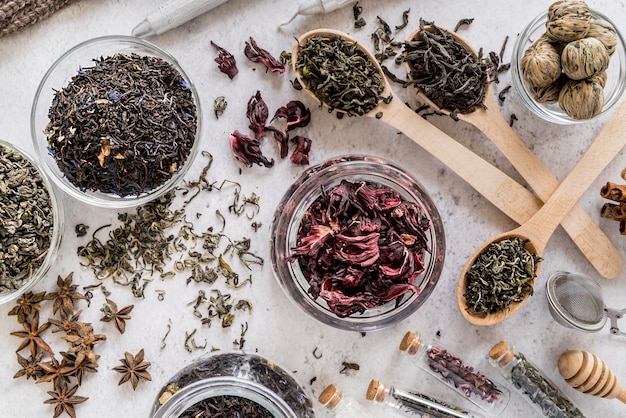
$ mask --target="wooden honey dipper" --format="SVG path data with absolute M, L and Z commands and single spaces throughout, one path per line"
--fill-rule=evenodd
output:
M 558 368 L 561 375 L 570 386 L 584 393 L 609 399 L 616 398 L 626 404 L 626 389 L 623 389 L 615 375 L 603 361 L 595 355 L 585 351 L 577 350 L 567 350 L 560 355 L 558 362 Z

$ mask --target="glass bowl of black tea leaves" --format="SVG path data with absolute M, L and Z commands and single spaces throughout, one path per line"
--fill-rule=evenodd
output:
M 149 416 L 153 418 L 183 418 L 210 417 L 301 418 L 314 418 L 315 414 L 311 398 L 307 391 L 295 380 L 293 376 L 274 363 L 259 355 L 233 351 L 217 354 L 205 355 L 179 371 L 162 386 L 158 393 Z
M 438 211 L 429 195 L 420 183 L 408 173 L 388 162 L 375 157 L 358 155 L 335 158 L 305 171 L 288 190 L 277 207 L 271 229 L 271 250 L 272 266 L 277 280 L 289 299 L 310 316 L 335 328 L 363 332 L 381 329 L 392 325 L 410 316 L 427 300 L 437 284 L 442 271 L 445 255 L 445 239 L 443 225 Z
M 63 226 L 63 216 L 62 203 L 55 191 L 54 187 L 32 158 L 19 148 L 7 142 L 0 140 L 0 304 L 11 302 L 28 295 L 38 298 L 31 290 L 43 278 L 56 258 L 61 241 Z
M 64 192 L 79 200 L 95 206 L 117 208 L 124 208 L 144 204 L 170 191 L 185 175 L 198 153 L 202 118 L 198 94 L 191 80 L 174 57 L 157 46 L 138 38 L 127 36 L 105 36 L 80 43 L 65 53 L 48 69 L 38 87 L 31 110 L 31 137 L 43 170 Z
M 626 85 L 626 49 L 624 40 L 619 30 L 608 17 L 592 9 L 585 9 L 570 20 L 580 20 L 581 16 L 588 16 L 588 26 L 576 33 L 582 25 L 574 25 L 567 20 L 567 13 L 560 22 L 555 16 L 559 13 L 543 12 L 531 21 L 520 33 L 513 48 L 511 59 L 512 83 L 524 104 L 536 115 L 549 122 L 564 125 L 583 123 L 595 119 L 610 112 L 620 100 Z

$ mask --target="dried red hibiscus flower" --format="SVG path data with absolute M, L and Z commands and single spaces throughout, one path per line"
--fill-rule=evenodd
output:
M 281 107 L 276 111 L 272 120 L 273 121 L 279 118 L 284 118 L 287 122 L 287 131 L 290 131 L 298 127 L 305 127 L 310 123 L 311 117 L 311 112 L 302 102 L 295 100 L 289 102 L 284 106 Z
M 232 79 L 238 74 L 238 70 L 234 56 L 228 51 L 211 41 L 211 45 L 218 51 L 218 57 L 216 57 L 214 61 L 218 64 L 218 68 L 231 79 Z
M 415 281 L 424 270 L 423 253 L 430 250 L 426 233 L 431 225 L 419 206 L 402 198 L 396 191 L 380 184 L 362 181 L 354 182 L 343 180 L 339 185 L 323 191 L 320 197 L 308 208 L 298 229 L 297 241 L 289 260 L 298 262 L 309 283 L 308 293 L 315 299 L 319 297 L 325 300 L 330 310 L 340 317 L 350 316 L 401 298 L 408 292 L 420 293 Z
M 290 140 L 295 143 L 296 147 L 291 156 L 290 159 L 294 164 L 305 165 L 309 165 L 309 160 L 308 155 L 310 151 L 312 142 L 311 140 L 305 137 L 297 135 Z
M 281 74 L 285 72 L 285 66 L 279 61 L 272 56 L 269 52 L 264 49 L 260 48 L 252 37 L 249 38 L 250 42 L 246 42 L 246 45 L 244 49 L 244 53 L 249 60 L 255 62 L 261 62 L 269 71 L 273 72 L 277 72 Z
M 256 140 L 261 140 L 264 136 L 265 125 L 269 116 L 269 110 L 260 93 L 258 90 L 255 95 L 250 98 L 247 105 L 247 110 L 246 114 L 250 122 L 249 127 L 255 134 Z
M 274 163 L 273 159 L 269 160 L 263 155 L 260 146 L 261 142 L 257 139 L 244 134 L 236 130 L 229 137 L 232 152 L 236 159 L 240 161 L 250 168 L 254 164 L 263 165 L 266 167 L 272 167 Z

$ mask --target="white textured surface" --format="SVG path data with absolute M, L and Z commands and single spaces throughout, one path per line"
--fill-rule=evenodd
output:
M 118 305 L 136 304 L 123 336 L 99 319 L 104 296 L 97 289 L 91 307 L 86 309 L 80 320 L 93 322 L 96 332 L 105 332 L 109 339 L 95 350 L 101 355 L 99 373 L 88 375 L 78 394 L 91 399 L 76 408 L 78 417 L 146 416 L 161 384 L 175 372 L 202 354 L 202 350 L 189 353 L 183 347 L 185 333 L 198 328 L 196 341 L 228 350 L 240 333 L 239 321 L 250 320 L 245 350 L 262 354 L 292 372 L 315 397 L 327 383 L 338 383 L 347 395 L 362 397 L 370 378 L 441 395 L 447 391 L 399 358 L 397 346 L 404 332 L 410 329 L 432 334 L 440 330 L 442 345 L 475 363 L 499 340 L 507 339 L 552 377 L 589 417 L 623 417 L 625 406 L 618 401 L 585 396 L 565 386 L 555 366 L 560 353 L 567 349 L 583 349 L 597 354 L 626 383 L 625 338 L 609 336 L 608 327 L 595 335 L 562 328 L 549 315 L 543 284 L 550 273 L 559 269 L 589 273 L 603 285 L 607 306 L 621 308 L 625 305 L 624 274 L 612 281 L 601 279 L 560 228 L 549 243 L 535 295 L 518 314 L 501 324 L 483 329 L 469 324 L 459 314 L 455 299 L 457 277 L 467 258 L 483 241 L 515 225 L 469 186 L 397 131 L 373 119 L 345 118 L 341 121 L 316 106 L 308 96 L 291 88 L 293 74 L 273 75 L 244 58 L 243 47 L 249 36 L 275 55 L 292 47 L 294 37 L 310 29 L 326 27 L 347 31 L 369 45 L 378 14 L 392 26 L 400 24 L 402 11 L 411 7 L 409 26 L 396 36 L 401 41 L 418 25 L 419 16 L 451 28 L 462 18 L 475 17 L 474 23 L 462 32 L 467 39 L 488 51 L 499 51 L 506 35 L 510 37 L 505 59 L 507 63 L 514 39 L 525 23 L 548 7 L 549 1 L 397 1 L 391 2 L 361 1 L 368 26 L 355 30 L 350 7 L 323 17 L 298 18 L 280 32 L 276 26 L 292 17 L 297 2 L 273 0 L 233 0 L 176 30 L 150 39 L 179 59 L 199 90 L 204 114 L 203 148 L 215 155 L 211 178 L 236 180 L 243 184 L 243 194 L 260 196 L 260 213 L 255 219 L 263 225 L 257 233 L 250 232 L 249 223 L 230 220 L 231 236 L 251 236 L 253 249 L 267 261 L 262 269 L 253 268 L 253 287 L 240 290 L 239 297 L 250 297 L 255 307 L 252 316 L 238 315 L 232 329 L 201 328 L 188 303 L 194 300 L 200 287 L 185 284 L 186 274 L 164 282 L 158 280 L 147 287 L 145 300 L 135 300 L 127 289 L 106 283 Z M 274 208 L 288 186 L 304 169 L 281 160 L 271 169 L 242 167 L 229 152 L 228 133 L 236 129 L 247 132 L 246 102 L 259 89 L 271 111 L 295 98 L 312 107 L 313 122 L 300 132 L 314 140 L 310 157 L 312 165 L 342 154 L 361 153 L 386 158 L 414 174 L 430 192 L 441 213 L 447 236 L 447 259 L 439 285 L 425 305 L 415 315 L 396 326 L 364 336 L 332 329 L 310 319 L 290 304 L 272 275 L 267 242 Z M 29 111 L 37 85 L 47 69 L 60 54 L 83 40 L 107 34 L 127 34 L 158 3 L 150 0 L 78 1 L 35 26 L 0 41 L 0 137 L 30 150 Z M 560 180 L 566 175 L 607 119 L 570 127 L 550 125 L 529 113 L 511 90 L 500 110 L 506 118 L 516 113 L 515 130 Z M 22 328 L 7 313 L 11 306 L 0 306 L 0 368 L 4 384 L 0 396 L 0 417 L 53 416 L 53 407 L 43 404 L 50 387 L 11 377 L 19 369 L 14 352 L 19 340 L 8 333 Z M 79 265 L 74 225 L 83 221 L 95 228 L 115 218 L 115 212 L 92 208 L 64 197 L 67 222 L 60 256 L 45 280 L 34 289 L 53 291 L 56 277 L 74 272 L 80 286 L 97 283 L 91 271 Z M 620 237 L 616 222 L 599 218 L 601 185 L 608 181 L 621 182 L 619 175 L 626 162 L 623 151 L 585 193 L 580 203 L 625 255 L 626 237 Z M 442 117 L 428 120 L 514 177 L 519 178 L 507 162 L 476 128 Z M 136 392 L 117 385 L 118 375 L 111 370 L 126 351 L 135 352 L 144 347 L 154 381 L 141 383 Z M 232 81 L 217 70 L 210 39 L 234 53 L 241 73 Z M 622 30 L 626 30 L 626 11 L 622 2 L 591 0 L 589 5 L 611 17 Z M 231 195 L 225 192 L 221 202 L 212 194 L 198 227 L 221 224 L 211 216 L 217 208 L 226 213 Z M 515 392 L 503 417 L 533 417 L 533 410 Z M 224 94 L 230 106 L 218 121 L 213 114 L 213 98 Z M 346 376 L 339 373 L 342 361 L 359 362 L 361 369 Z M 173 324 L 165 349 L 159 349 L 169 321 Z M 204 164 L 199 158 L 189 178 L 195 178 Z M 267 154 L 278 158 L 269 138 L 265 141 Z M 504 73 L 495 94 L 509 83 L 509 74 Z M 167 289 L 165 300 L 159 303 L 155 289 Z M 407 101 L 414 100 L 408 92 L 400 92 Z M 316 347 L 322 358 L 317 360 L 312 353 Z

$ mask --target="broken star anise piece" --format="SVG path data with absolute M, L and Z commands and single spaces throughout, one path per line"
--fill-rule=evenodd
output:
M 51 404 L 55 405 L 55 409 L 53 418 L 57 418 L 64 412 L 72 418 L 76 418 L 75 405 L 85 402 L 89 397 L 76 396 L 75 394 L 79 386 L 76 385 L 68 389 L 69 385 L 65 383 L 61 383 L 54 391 L 50 391 L 46 392 L 52 397 L 44 402 L 46 404 Z
M 17 353 L 27 346 L 29 346 L 31 355 L 35 356 L 37 354 L 38 348 L 51 354 L 52 356 L 53 352 L 49 345 L 41 338 L 40 334 L 44 332 L 50 325 L 49 321 L 39 326 L 39 312 L 37 310 L 30 322 L 23 322 L 24 331 L 19 331 L 13 332 L 10 334 L 24 339 L 23 340 L 16 350 Z
M 73 273 L 71 273 L 64 279 L 58 275 L 57 282 L 58 291 L 48 294 L 46 298 L 50 300 L 54 300 L 53 307 L 53 314 L 60 310 L 62 316 L 65 315 L 71 315 L 74 311 L 74 301 L 81 299 L 87 299 L 84 295 L 75 290 L 80 286 L 72 284 L 73 277 Z
M 147 369 L 152 363 L 144 361 L 144 349 L 142 349 L 134 356 L 128 352 L 124 352 L 125 358 L 119 360 L 123 365 L 114 367 L 113 370 L 123 374 L 118 384 L 121 385 L 126 382 L 130 381 L 134 391 L 141 379 L 151 381 L 151 376 Z
M 75 366 L 79 366 L 85 360 L 92 362 L 96 362 L 96 356 L 93 350 L 94 345 L 102 342 L 106 340 L 106 336 L 102 334 L 94 334 L 93 329 L 90 323 L 76 322 L 73 325 L 73 330 L 72 334 L 61 337 L 73 346 L 67 351 L 70 353 L 75 353 L 76 357 Z
M 104 322 L 109 322 L 114 321 L 116 327 L 120 333 L 120 334 L 124 334 L 126 325 L 126 321 L 131 319 L 130 313 L 133 309 L 135 305 L 130 305 L 118 310 L 117 304 L 107 298 L 106 301 L 101 310 L 104 316 L 100 320 Z

